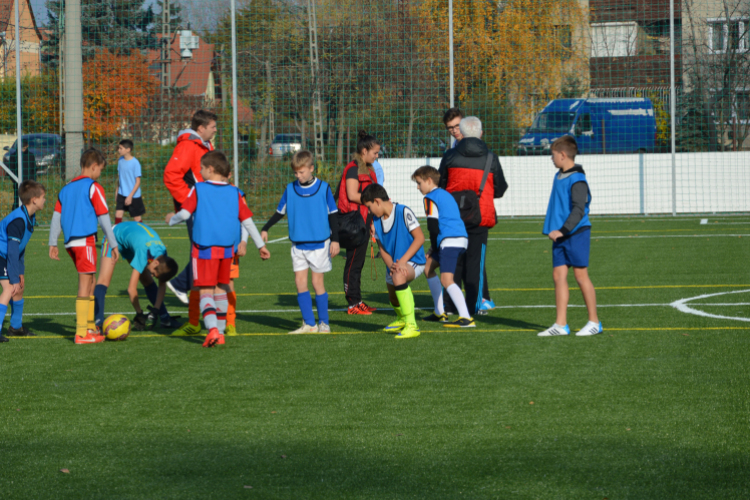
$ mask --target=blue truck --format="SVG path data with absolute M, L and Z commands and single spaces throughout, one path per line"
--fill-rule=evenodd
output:
M 517 155 L 531 155 L 550 154 L 550 147 L 553 141 L 563 135 L 571 135 L 576 138 L 580 154 L 592 154 L 654 152 L 656 144 L 656 123 L 653 105 L 648 98 L 591 98 L 587 99 L 558 99 L 550 101 L 544 109 L 535 118 L 532 125 L 518 143 Z

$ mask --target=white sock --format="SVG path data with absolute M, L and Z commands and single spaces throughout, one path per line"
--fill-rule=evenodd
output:
M 442 297 L 443 289 L 440 280 L 439 276 L 435 276 L 427 279 L 428 285 L 433 299 L 434 305 L 434 313 L 439 316 L 444 314 L 443 295 Z
M 228 307 L 228 297 L 226 293 L 221 293 L 219 294 L 214 294 L 214 299 L 216 311 L 217 323 L 217 328 L 222 336 L 225 332 L 226 324 L 226 318 Z
M 453 302 L 457 309 L 459 317 L 470 319 L 471 317 L 468 310 L 464 296 L 460 288 L 453 282 L 446 290 Z
M 200 299 L 200 308 L 203 315 L 204 324 L 207 329 L 217 328 L 217 324 L 216 307 L 213 294 L 201 294 Z

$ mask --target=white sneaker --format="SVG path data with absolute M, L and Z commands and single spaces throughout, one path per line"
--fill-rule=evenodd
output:
M 317 325 L 308 325 L 304 322 L 303 324 L 299 329 L 292 331 L 289 332 L 289 334 L 299 334 L 314 333 L 318 333 L 319 329 Z
M 320 322 L 318 326 L 318 333 L 331 333 L 331 330 L 329 325 L 325 323 L 321 322 Z
M 563 336 L 570 335 L 570 329 L 568 325 L 562 326 L 554 324 L 549 328 L 537 334 L 540 337 Z
M 189 302 L 188 294 L 180 291 L 175 288 L 172 284 L 171 281 L 167 281 L 167 286 L 172 293 L 184 304 L 188 304 Z
M 600 321 L 597 325 L 597 323 L 592 323 L 594 322 L 589 321 L 583 328 L 576 333 L 576 336 L 591 336 L 599 334 L 603 332 L 603 329 Z

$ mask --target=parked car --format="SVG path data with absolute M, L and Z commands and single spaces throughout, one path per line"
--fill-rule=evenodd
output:
M 534 120 L 533 124 L 518 143 L 517 155 L 526 155 L 550 154 L 550 145 L 562 135 L 573 135 L 576 139 L 580 154 L 654 152 L 656 143 L 656 120 L 651 100 L 644 98 L 594 98 L 590 99 L 557 99 L 550 102 Z
M 271 144 L 268 153 L 273 159 L 279 159 L 290 156 L 304 148 L 303 147 L 301 134 L 294 134 L 287 133 L 283 134 L 277 134 Z
M 64 165 L 64 147 L 61 136 L 54 134 L 41 133 L 39 134 L 33 134 L 23 135 L 23 139 L 29 142 L 29 150 L 34 154 L 37 164 L 37 175 L 42 175 L 52 171 L 64 174 L 63 163 Z M 9 161 L 10 155 L 15 153 L 17 146 L 17 140 L 12 146 L 3 148 L 6 152 L 3 156 L 3 163 L 7 166 Z M 6 175 L 5 171 L 0 168 L 0 175 Z

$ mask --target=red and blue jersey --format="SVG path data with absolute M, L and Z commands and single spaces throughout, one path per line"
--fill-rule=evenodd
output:
M 221 259 L 233 257 L 241 222 L 251 218 L 253 214 L 247 206 L 242 191 L 228 183 L 208 181 L 197 184 L 192 188 L 181 208 L 194 215 L 193 237 L 194 245 L 193 256 L 202 259 Z

